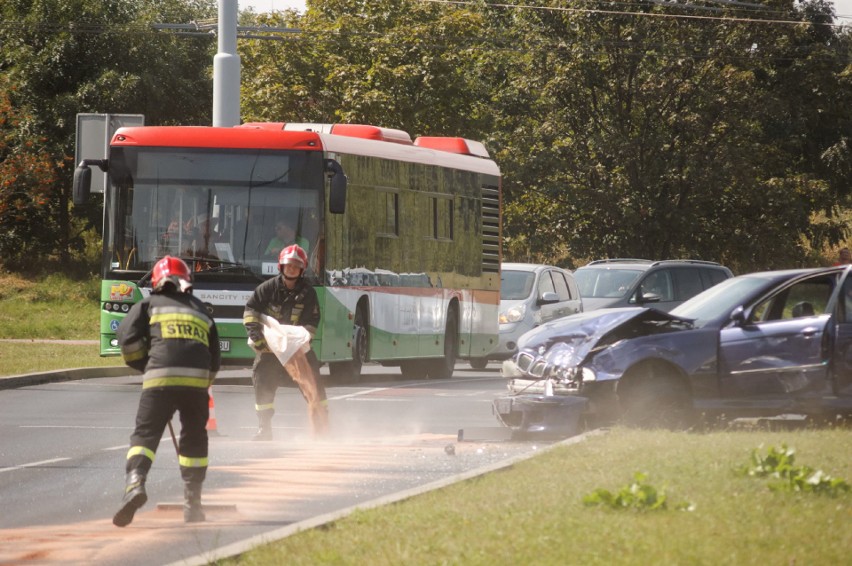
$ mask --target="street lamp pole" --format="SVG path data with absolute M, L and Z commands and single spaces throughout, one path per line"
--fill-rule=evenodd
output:
M 237 52 L 237 28 L 238 0 L 218 0 L 218 53 L 214 56 L 213 67 L 213 127 L 232 127 L 240 124 L 240 58 Z

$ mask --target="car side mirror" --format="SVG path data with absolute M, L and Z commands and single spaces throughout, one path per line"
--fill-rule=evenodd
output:
M 551 304 L 559 302 L 559 298 L 557 294 L 553 291 L 549 291 L 543 293 L 537 302 L 538 305 Z
M 661 296 L 655 293 L 641 293 L 641 292 L 636 295 L 640 298 L 636 301 L 641 304 L 646 303 L 655 303 L 661 301 Z
M 730 315 L 730 320 L 739 326 L 746 324 L 747 320 L 744 307 L 740 305 L 733 310 Z

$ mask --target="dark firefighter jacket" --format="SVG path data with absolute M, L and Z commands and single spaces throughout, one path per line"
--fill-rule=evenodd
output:
M 275 319 L 282 324 L 289 325 L 304 326 L 313 336 L 320 321 L 320 313 L 316 290 L 301 277 L 292 290 L 287 290 L 281 274 L 260 284 L 247 302 L 244 314 L 243 320 L 248 336 L 257 346 L 262 347 L 265 343 L 260 315 L 265 314 Z
M 116 331 L 124 362 L 129 366 L 143 372 L 143 388 L 171 386 L 208 388 L 220 367 L 220 349 L 217 328 L 202 302 L 190 294 L 166 292 L 151 295 L 133 306 Z

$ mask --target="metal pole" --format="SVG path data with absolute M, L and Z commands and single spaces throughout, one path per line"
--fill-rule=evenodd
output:
M 214 56 L 213 69 L 213 127 L 232 127 L 240 124 L 240 59 L 237 53 L 237 26 L 238 0 L 218 0 L 218 53 Z
M 176 453 L 177 457 L 180 458 L 180 454 L 178 445 L 173 427 L 171 420 L 168 421 L 168 426 L 173 443 Z

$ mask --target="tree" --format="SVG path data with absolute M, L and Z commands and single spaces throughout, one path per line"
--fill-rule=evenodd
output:
M 10 100 L 11 89 L 7 79 L 0 77 L 0 254 L 13 266 L 24 264 L 43 256 L 46 252 L 43 241 L 39 234 L 49 222 L 49 210 L 46 205 L 50 198 L 49 189 L 56 182 L 57 169 L 54 165 L 52 156 L 43 149 L 44 140 L 28 132 L 28 124 L 33 120 L 31 116 L 13 107 Z
M 138 1 L 134 0 L 42 0 L 38 2 L 11 1 L 0 4 L 0 70 L 15 88 L 7 90 L 9 103 L 16 113 L 28 117 L 25 131 L 3 131 L 8 136 L 35 144 L 43 154 L 50 156 L 52 175 L 35 179 L 18 179 L 16 190 L 46 195 L 20 215 L 20 223 L 41 227 L 34 235 L 40 249 L 48 255 L 56 255 L 63 266 L 69 267 L 71 248 L 79 245 L 78 235 L 71 232 L 69 194 L 77 113 L 145 113 L 147 124 L 180 123 L 209 123 L 212 107 L 211 68 L 213 47 L 209 37 L 190 38 L 157 32 L 149 25 L 155 22 L 188 22 L 209 17 L 215 13 L 213 2 L 197 0 Z M 8 265 L 19 259 L 19 249 L 0 246 L 0 255 Z M 99 207 L 93 207 L 92 221 L 100 221 Z M 50 183 L 37 186 L 32 183 Z
M 804 261 L 800 238 L 825 236 L 810 229 L 813 214 L 830 206 L 825 184 L 813 162 L 804 167 L 803 147 L 787 147 L 771 126 L 778 123 L 777 109 L 790 100 L 789 88 L 776 81 L 779 58 L 802 58 L 790 45 L 797 41 L 827 50 L 825 34 L 807 35 L 790 26 L 785 29 L 753 23 L 709 24 L 643 16 L 662 12 L 665 8 L 634 8 L 636 14 L 615 15 L 577 12 L 519 11 L 515 39 L 526 38 L 529 51 L 516 56 L 507 85 L 497 95 L 502 165 L 506 174 L 507 231 L 523 233 L 532 251 L 542 252 L 560 241 L 571 257 L 693 257 L 719 260 L 741 269 L 790 265 Z M 558 202 L 559 213 L 547 216 L 546 227 L 536 222 L 537 211 L 520 205 L 522 200 Z M 815 84 L 832 84 L 837 55 L 829 72 L 815 72 L 802 63 L 798 70 Z M 531 190 L 541 194 L 541 200 L 521 197 Z M 814 132 L 798 131 L 812 141 Z
M 304 17 L 292 13 L 276 14 L 257 21 L 271 25 L 296 26 L 302 31 L 281 41 L 247 41 L 241 44 L 243 68 L 243 113 L 247 120 L 343 123 L 366 123 L 401 129 L 414 135 L 460 135 L 479 138 L 489 127 L 491 116 L 487 109 L 490 88 L 483 80 L 481 31 L 487 24 L 476 10 L 448 9 L 442 6 L 409 0 L 313 1 Z

